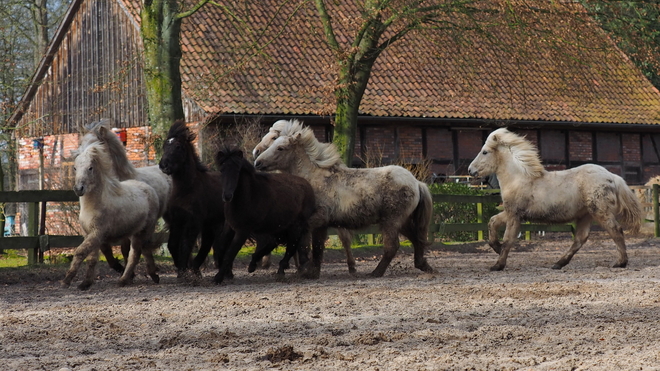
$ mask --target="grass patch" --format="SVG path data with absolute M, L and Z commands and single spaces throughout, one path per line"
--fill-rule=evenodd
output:
M 0 268 L 5 268 L 26 266 L 28 261 L 27 256 L 21 254 L 25 254 L 25 250 L 4 250 L 2 255 L 0 253 Z

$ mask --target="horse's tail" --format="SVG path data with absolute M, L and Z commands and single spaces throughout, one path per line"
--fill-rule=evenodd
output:
M 615 186 L 617 198 L 618 208 L 617 212 L 620 217 L 622 224 L 634 234 L 638 233 L 640 229 L 642 221 L 643 213 L 642 207 L 638 198 L 622 178 L 617 176 L 615 179 Z
M 420 197 L 417 205 L 407 223 L 408 237 L 415 248 L 416 249 L 424 249 L 429 246 L 428 237 L 429 225 L 431 221 L 433 206 L 432 196 L 428 187 L 425 183 L 419 181 L 419 187 Z

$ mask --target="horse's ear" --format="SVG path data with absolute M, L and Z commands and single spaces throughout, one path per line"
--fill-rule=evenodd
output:
M 108 129 L 106 126 L 102 125 L 98 127 L 97 136 L 100 142 L 104 142 L 108 131 Z
M 491 137 L 491 138 L 494 143 L 498 143 L 499 141 L 499 136 L 496 134 Z

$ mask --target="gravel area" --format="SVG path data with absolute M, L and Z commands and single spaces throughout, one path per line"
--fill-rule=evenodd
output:
M 571 242 L 566 234 L 550 235 L 521 244 L 511 253 L 505 271 L 489 272 L 497 257 L 484 243 L 433 246 L 427 255 L 437 274 L 426 274 L 414 269 L 411 249 L 401 251 L 383 278 L 367 278 L 380 256 L 358 254 L 358 276 L 349 275 L 340 251 L 329 251 L 319 280 L 299 279 L 291 272 L 284 281 L 277 281 L 273 269 L 247 273 L 245 260 L 235 263 L 236 278 L 219 286 L 212 284 L 213 269 L 208 269 L 202 279 L 194 283 L 178 281 L 170 265 L 161 264 L 161 284 L 154 284 L 144 274 L 143 261 L 133 286 L 117 287 L 118 276 L 100 262 L 99 278 L 88 292 L 75 289 L 82 273 L 68 290 L 58 286 L 64 275 L 66 266 L 45 266 L 34 269 L 0 269 L 0 369 L 8 370 L 504 370 L 660 370 L 660 240 L 649 238 L 628 238 L 629 266 L 625 269 L 610 269 L 616 258 L 614 243 L 600 232 L 596 234 L 563 270 L 549 269 Z

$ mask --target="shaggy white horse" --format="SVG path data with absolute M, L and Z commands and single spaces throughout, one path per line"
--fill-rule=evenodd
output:
M 510 250 L 516 241 L 522 221 L 549 223 L 559 223 L 576 222 L 576 230 L 573 244 L 552 268 L 560 269 L 566 265 L 586 241 L 589 235 L 592 221 L 596 221 L 609 233 L 616 245 L 620 257 L 614 267 L 626 267 L 628 260 L 622 227 L 617 219 L 634 233 L 640 230 L 642 211 L 640 203 L 622 178 L 595 164 L 588 164 L 566 170 L 549 172 L 544 169 L 535 146 L 523 137 L 502 128 L 496 130 L 490 134 L 480 152 L 468 167 L 470 175 L 483 177 L 496 173 L 500 184 L 504 210 L 490 219 L 489 226 L 489 245 L 500 255 L 498 261 L 490 270 L 503 270 Z M 497 229 L 506 224 L 503 245 L 498 240 Z
M 163 217 L 168 203 L 172 188 L 172 181 L 170 176 L 163 173 L 157 165 L 135 168 L 126 155 L 126 149 L 117 136 L 111 129 L 114 122 L 110 119 L 101 119 L 85 126 L 86 132 L 81 141 L 79 148 L 72 153 L 74 157 L 83 151 L 89 146 L 94 143 L 98 143 L 104 146 L 111 160 L 114 171 L 120 181 L 134 179 L 141 181 L 151 186 L 157 192 L 159 203 L 159 217 Z M 102 251 L 109 265 L 118 272 L 122 273 L 124 269 L 120 262 L 114 257 L 111 246 L 109 247 L 102 247 Z M 122 254 L 127 258 L 130 247 L 130 240 L 121 241 L 122 249 Z M 164 221 L 169 224 L 167 220 Z
M 101 247 L 108 247 L 112 244 L 125 238 L 130 238 L 131 244 L 128 262 L 119 283 L 124 285 L 130 282 L 134 275 L 134 270 L 141 253 L 144 253 L 148 272 L 155 282 L 159 281 L 151 249 L 155 247 L 152 239 L 160 209 L 160 205 L 156 191 L 144 182 L 133 180 L 120 181 L 114 171 L 112 161 L 105 148 L 99 143 L 92 143 L 79 153 L 75 160 L 75 180 L 74 191 L 79 196 L 80 208 L 79 220 L 84 234 L 84 241 L 76 248 L 73 261 L 62 283 L 62 287 L 68 287 L 74 278 L 82 262 L 91 254 L 86 275 L 79 287 L 82 290 L 89 288 L 94 282 L 95 270 Z
M 259 155 L 255 161 L 255 168 L 267 171 L 278 170 L 300 176 L 309 181 L 315 193 L 317 210 L 310 220 L 310 228 L 313 232 L 312 242 L 314 267 L 308 270 L 307 277 L 319 277 L 324 245 L 327 238 L 327 228 L 331 226 L 353 230 L 362 228 L 375 224 L 379 224 L 384 242 L 384 254 L 378 265 L 370 275 L 378 277 L 382 276 L 399 248 L 399 232 L 413 243 L 415 267 L 426 272 L 434 271 L 424 258 L 424 250 L 428 244 L 427 237 L 432 210 L 432 198 L 427 185 L 419 181 L 407 170 L 399 166 L 391 166 L 363 169 L 349 168 L 343 163 L 335 146 L 331 143 L 319 143 L 312 130 L 296 121 L 289 121 L 283 128 L 271 146 Z
M 264 151 L 269 148 L 272 144 L 280 135 L 285 126 L 291 124 L 290 120 L 277 120 L 271 127 L 268 133 L 264 135 L 261 141 L 257 144 L 253 150 L 253 156 L 255 159 Z M 346 256 L 348 269 L 350 274 L 356 274 L 356 265 L 354 257 L 353 258 L 351 247 L 353 239 L 353 232 L 344 228 L 337 228 L 337 235 L 344 249 Z M 293 123 L 300 124 L 298 120 L 292 120 Z M 267 256 L 263 259 L 266 260 Z

